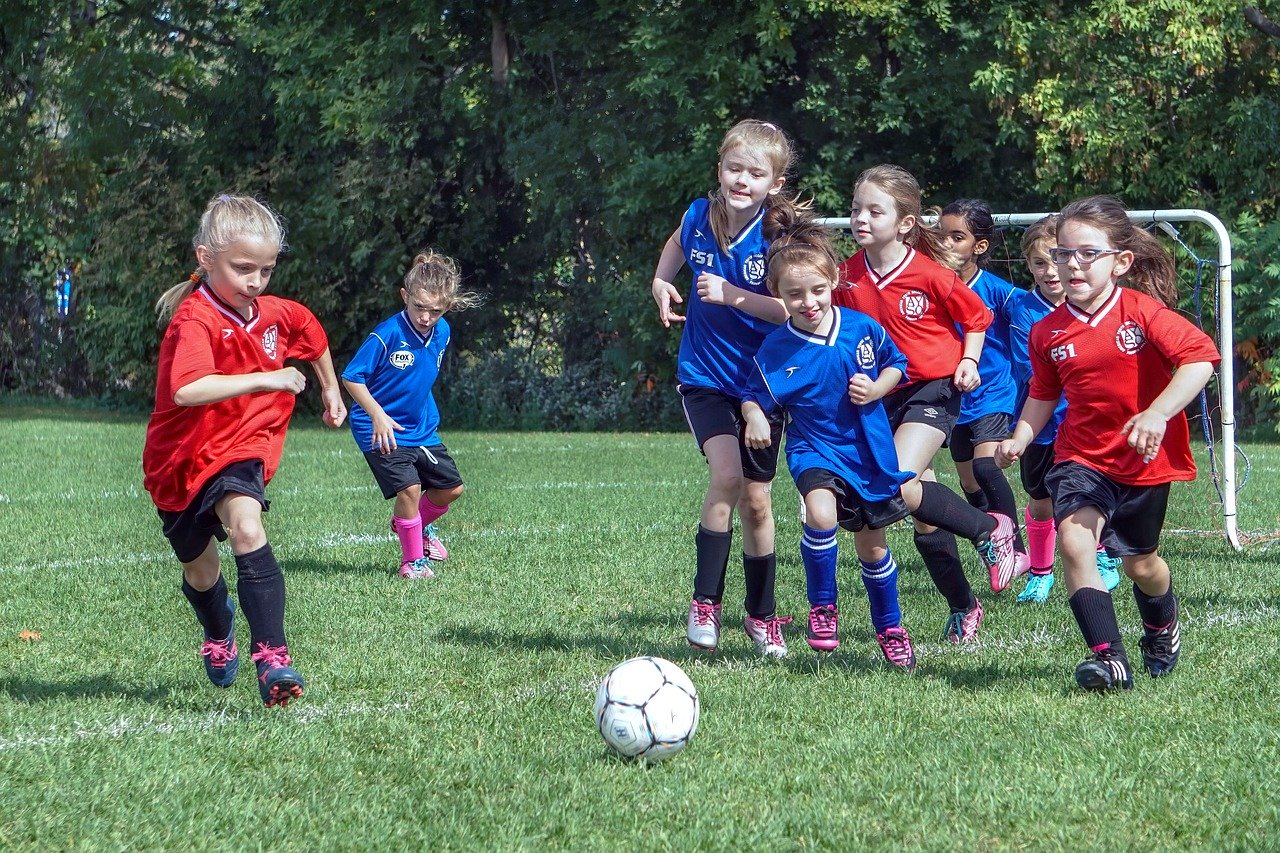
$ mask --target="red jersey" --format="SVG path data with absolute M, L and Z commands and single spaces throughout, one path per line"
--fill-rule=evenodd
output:
M 264 392 L 240 395 L 220 402 L 195 406 L 180 406 L 173 401 L 174 393 L 191 382 L 211 374 L 233 375 L 281 370 L 287 357 L 312 362 L 325 353 L 329 342 L 319 322 L 307 308 L 294 301 L 267 295 L 256 298 L 248 321 L 218 298 L 203 284 L 179 305 L 161 342 L 154 409 L 149 421 L 142 460 L 145 487 L 158 509 L 184 511 L 208 479 L 233 462 L 262 459 L 265 481 L 270 481 L 280 462 L 287 425 L 295 404 L 295 396 L 287 392 Z
M 904 259 L 890 271 L 880 273 L 871 268 L 866 260 L 865 250 L 860 250 L 839 267 L 841 285 L 833 291 L 832 303 L 861 311 L 879 322 L 908 359 L 907 381 L 911 383 L 952 376 L 963 354 L 963 333 L 986 331 L 992 321 L 992 313 L 979 297 L 952 271 L 910 247 Z
M 1145 464 L 1120 431 L 1130 418 L 1146 409 L 1167 387 L 1175 368 L 1186 363 L 1221 361 L 1213 340 L 1189 321 L 1154 298 L 1124 287 L 1116 287 L 1110 298 L 1092 315 L 1066 302 L 1033 325 L 1028 343 L 1033 372 L 1028 395 L 1039 400 L 1057 400 L 1065 392 L 1067 403 L 1065 418 L 1057 434 L 1055 462 L 1074 461 L 1099 471 L 1117 484 L 1146 486 L 1196 478 L 1196 469 L 1191 455 L 1187 419 L 1181 410 L 1170 419 L 1156 458 Z

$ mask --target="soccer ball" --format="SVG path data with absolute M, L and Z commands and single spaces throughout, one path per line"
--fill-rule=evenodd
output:
M 598 728 L 607 745 L 622 756 L 656 761 L 671 757 L 686 747 L 696 731 L 699 719 L 699 702 L 696 689 L 685 673 L 671 661 L 655 657 L 637 657 L 619 663 L 607 674 L 598 690 L 595 705 L 595 716 Z

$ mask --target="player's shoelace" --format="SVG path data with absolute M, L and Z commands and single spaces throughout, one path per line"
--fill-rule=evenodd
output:
M 782 627 L 793 622 L 792 616 L 782 616 L 760 621 L 765 631 L 767 641 L 770 645 L 779 646 L 784 646 L 785 642 L 782 633 Z
M 258 650 L 252 653 L 251 658 L 261 670 L 260 678 L 264 679 L 269 670 L 282 667 L 289 667 L 292 662 L 286 646 L 275 647 L 269 646 L 265 643 L 258 643 Z
M 229 638 L 221 641 L 206 639 L 200 648 L 200 653 L 212 666 L 224 668 L 237 657 L 236 652 L 234 638 Z
M 823 637 L 830 637 L 837 629 L 837 612 L 834 606 L 826 605 L 819 605 L 811 608 L 809 620 L 811 628 L 814 634 Z
M 914 664 L 914 656 L 913 651 L 908 633 L 900 627 L 893 627 L 878 635 L 877 638 L 887 658 L 895 665 L 906 667 Z
M 713 624 L 718 625 L 718 609 L 715 604 L 708 602 L 702 602 L 695 599 L 693 602 L 694 618 L 695 622 L 698 626 L 705 626 L 709 624 Z

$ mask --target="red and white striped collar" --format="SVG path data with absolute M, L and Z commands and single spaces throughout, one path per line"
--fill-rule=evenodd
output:
M 890 270 L 882 274 L 876 271 L 871 265 L 869 260 L 864 251 L 864 263 L 871 281 L 878 289 L 882 290 L 889 285 L 901 275 L 915 258 L 916 254 L 914 248 L 908 247 L 907 252 L 899 263 Z
M 196 291 L 203 295 L 215 309 L 236 324 L 243 327 L 245 331 L 252 331 L 260 318 L 261 314 L 256 299 L 250 303 L 251 316 L 246 320 L 240 313 L 217 297 L 206 283 L 202 283 Z
M 1106 316 L 1118 303 L 1122 296 L 1122 287 L 1117 285 L 1108 299 L 1095 311 L 1091 313 L 1083 311 L 1068 301 L 1064 302 L 1068 310 L 1076 320 L 1096 328 Z

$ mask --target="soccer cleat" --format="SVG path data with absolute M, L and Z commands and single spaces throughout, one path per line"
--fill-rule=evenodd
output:
M 409 580 L 428 579 L 434 577 L 434 573 L 431 567 L 431 559 L 424 557 L 414 561 L 406 561 L 401 564 L 399 571 L 401 577 Z
M 1016 539 L 1014 526 L 1010 517 L 997 513 L 988 513 L 996 522 L 996 528 L 985 541 L 975 544 L 979 555 L 989 572 L 990 584 L 993 593 L 998 593 L 1006 589 L 1014 578 L 1029 571 L 1030 563 L 1029 557 L 1016 551 L 1015 544 Z
M 690 645 L 707 651 L 715 651 L 719 643 L 721 620 L 721 604 L 701 601 L 694 596 L 689 607 L 687 622 L 687 638 Z
M 835 603 L 830 605 L 816 605 L 810 608 L 806 638 L 808 645 L 815 650 L 828 652 L 833 651 L 839 647 L 838 630 L 838 607 Z
M 1180 627 L 1176 614 L 1174 620 L 1162 629 L 1154 629 L 1144 625 L 1144 635 L 1139 641 L 1144 667 L 1153 678 L 1161 677 L 1170 673 L 1177 664 L 1180 654 Z
M 984 613 L 981 602 L 975 598 L 975 604 L 973 608 L 967 611 L 953 613 L 949 616 L 945 626 L 943 638 L 954 644 L 976 640 Z
M 1097 552 L 1096 562 L 1097 568 L 1107 591 L 1112 591 L 1121 582 L 1120 569 L 1122 565 L 1122 559 L 1113 556 L 1102 547 Z
M 744 619 L 744 628 L 747 635 L 753 642 L 758 653 L 765 657 L 782 658 L 789 652 L 782 631 L 783 626 L 789 624 L 793 621 L 791 616 L 779 617 L 775 616 L 767 619 L 758 619 L 747 614 Z
M 1052 572 L 1041 575 L 1029 574 L 1023 591 L 1017 596 L 1017 602 L 1042 604 L 1046 602 L 1055 582 Z
M 875 636 L 888 663 L 912 672 L 915 668 L 916 660 L 909 635 L 905 628 L 898 626 L 889 628 Z
M 1093 654 L 1078 665 L 1075 672 L 1076 683 L 1083 689 L 1093 691 L 1103 691 L 1115 689 L 1131 689 L 1133 685 L 1132 674 L 1129 663 L 1124 654 L 1107 647 Z
M 258 643 L 258 650 L 250 655 L 257 668 L 260 694 L 265 707 L 279 706 L 286 707 L 291 700 L 299 697 L 303 694 L 304 680 L 301 674 L 291 667 L 291 659 L 285 646 L 271 647 L 264 643 Z
M 448 551 L 444 544 L 439 537 L 437 526 L 433 523 L 424 527 L 423 536 L 424 554 L 432 561 L 440 562 L 448 559 Z
M 204 668 L 209 679 L 215 686 L 223 688 L 229 687 L 237 676 L 239 660 L 235 637 L 234 621 L 235 609 L 234 601 L 228 595 L 227 606 L 230 617 L 230 629 L 226 639 L 217 640 L 205 635 L 199 654 L 204 658 Z

